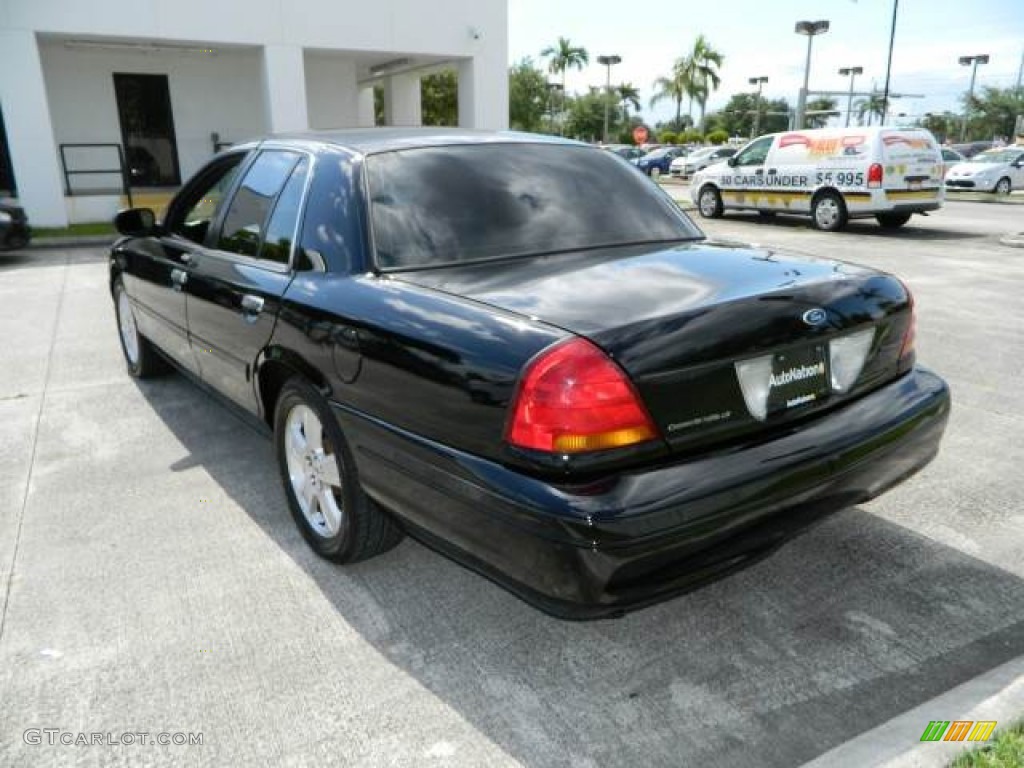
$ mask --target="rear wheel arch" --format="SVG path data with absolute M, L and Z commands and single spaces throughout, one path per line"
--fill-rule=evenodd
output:
M 299 376 L 311 384 L 326 398 L 331 394 L 331 387 L 323 375 L 296 353 L 282 347 L 271 347 L 262 352 L 256 362 L 255 388 L 263 420 L 273 430 L 276 404 L 285 383 L 294 376 Z

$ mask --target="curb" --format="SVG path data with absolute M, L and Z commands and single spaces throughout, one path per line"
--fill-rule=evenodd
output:
M 984 673 L 866 732 L 804 764 L 801 768 L 862 768 L 866 766 L 884 766 L 888 768 L 944 768 L 960 753 L 982 744 L 978 742 L 919 742 L 920 737 L 931 720 L 997 720 L 997 730 L 1010 726 L 1024 715 L 1024 655 Z

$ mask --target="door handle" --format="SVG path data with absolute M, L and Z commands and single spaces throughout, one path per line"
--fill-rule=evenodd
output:
M 171 280 L 179 290 L 188 281 L 188 274 L 186 271 L 179 269 L 172 269 L 171 274 Z
M 763 168 L 759 168 L 755 171 L 755 175 L 764 175 L 764 170 Z
M 774 175 L 777 173 L 777 169 L 772 168 L 767 171 L 768 175 Z
M 241 306 L 244 313 L 253 315 L 258 314 L 261 312 L 264 306 L 264 300 L 262 297 L 254 295 L 247 294 L 242 296 L 241 301 Z

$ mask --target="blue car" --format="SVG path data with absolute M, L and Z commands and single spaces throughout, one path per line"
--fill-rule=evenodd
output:
M 653 178 L 657 178 L 664 174 L 668 174 L 672 160 L 682 155 L 684 151 L 682 147 L 663 147 L 651 151 L 634 162 L 641 171 Z

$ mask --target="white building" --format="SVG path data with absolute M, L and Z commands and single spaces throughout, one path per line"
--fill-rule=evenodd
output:
M 119 203 L 118 145 L 126 155 L 134 186 L 173 186 L 186 179 L 222 145 L 271 132 L 375 125 L 373 85 L 384 85 L 386 125 L 420 124 L 420 77 L 448 67 L 458 72 L 458 124 L 466 128 L 503 129 L 508 123 L 507 0 L 109 0 L 0 0 L 0 197 L 15 191 L 34 226 L 65 226 L 70 222 L 108 218 Z

